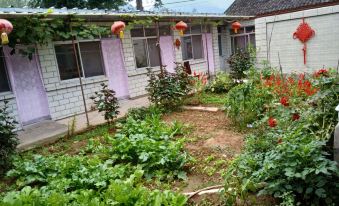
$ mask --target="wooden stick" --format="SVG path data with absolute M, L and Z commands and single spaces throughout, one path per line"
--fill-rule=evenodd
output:
M 216 186 L 212 186 L 204 188 L 194 192 L 189 193 L 185 193 L 185 195 L 188 195 L 188 199 L 190 199 L 199 193 L 207 190 L 216 189 L 222 188 L 225 186 L 223 185 L 214 185 Z

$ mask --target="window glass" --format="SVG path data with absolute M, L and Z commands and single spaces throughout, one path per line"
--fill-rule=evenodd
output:
M 255 32 L 255 26 L 249 26 L 244 29 L 246 29 L 246 33 L 251 33 Z
M 193 57 L 192 41 L 191 36 L 186 36 L 188 37 L 183 37 L 182 40 L 182 48 L 183 60 L 185 60 L 192 59 Z
M 154 28 L 144 28 L 145 30 L 145 36 L 157 36 L 156 29 Z
M 194 59 L 199 59 L 203 58 L 203 52 L 202 39 L 202 35 L 194 35 L 193 37 L 192 35 L 193 49 L 193 55 Z
M 78 76 L 78 74 L 77 67 L 73 50 L 73 45 L 71 44 L 67 44 L 63 45 L 56 45 L 55 48 L 56 56 L 59 70 L 60 78 L 61 80 L 65 80 L 75 78 L 79 77 Z M 79 64 L 80 66 L 80 61 Z
M 166 36 L 171 35 L 171 33 L 170 26 L 166 25 L 162 26 L 159 26 L 159 32 L 160 36 Z
M 143 28 L 134 28 L 136 29 L 131 29 L 131 37 L 144 37 L 144 33 Z
M 91 77 L 95 76 L 104 75 L 104 70 L 102 56 L 101 51 L 100 42 L 80 42 L 80 48 L 82 64 L 84 70 L 85 76 L 86 77 Z
M 219 25 L 217 28 L 218 33 L 222 33 L 222 29 Z
M 218 36 L 218 44 L 219 52 L 219 56 L 222 56 L 223 55 L 222 48 L 222 39 L 220 33 Z
M 0 56 L 1 54 L 0 59 L 0 92 L 3 92 L 10 91 L 10 88 L 7 74 L 6 69 L 6 67 L 5 60 L 3 56 L 3 52 L 1 50 L 0 52 Z
M 250 38 L 249 41 L 251 45 L 251 46 L 255 48 L 256 47 L 255 34 L 250 34 L 249 37 Z
M 237 36 L 239 37 L 234 37 L 234 41 L 233 42 L 234 46 L 233 51 L 241 50 L 245 50 L 247 48 L 246 41 L 247 36 Z
M 191 28 L 191 33 L 194 34 L 201 34 L 202 33 L 201 26 L 202 25 L 193 25 Z
M 137 68 L 141 68 L 146 67 L 148 66 L 147 57 L 146 43 L 146 39 L 140 39 L 138 40 L 133 40 L 133 43 L 135 56 Z

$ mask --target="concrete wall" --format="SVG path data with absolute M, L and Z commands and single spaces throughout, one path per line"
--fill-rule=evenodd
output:
M 41 68 L 41 72 L 45 89 L 46 91 L 51 118 L 56 120 L 79 114 L 84 112 L 84 108 L 80 86 L 79 79 L 61 80 L 60 79 L 54 44 L 51 42 L 46 45 L 38 47 L 38 52 Z M 128 77 L 128 86 L 130 97 L 133 98 L 147 94 L 145 88 L 148 83 L 147 70 L 143 68 L 141 69 L 136 68 L 132 39 L 129 31 L 125 31 L 125 37 L 122 41 L 124 62 Z M 83 81 L 85 97 L 88 110 L 90 110 L 94 103 L 90 99 L 94 92 L 99 90 L 101 82 L 108 83 L 108 78 L 105 76 L 95 76 L 97 77 L 84 78 Z M 10 112 L 18 121 L 20 118 L 18 113 L 14 92 L 7 92 L 5 93 L 0 93 L 0 108 L 3 104 L 3 99 L 9 100 Z M 220 64 L 218 46 L 217 27 L 211 27 L 212 39 L 212 43 L 214 59 L 214 66 L 216 72 L 220 70 Z M 190 61 L 192 71 L 203 72 L 207 72 L 207 61 L 206 54 L 204 54 L 204 59 L 194 60 Z M 182 62 L 182 54 L 181 49 L 175 49 L 175 61 Z M 174 31 L 172 35 L 173 39 L 180 38 L 178 32 Z M 153 69 L 159 71 L 159 66 Z
M 280 54 L 281 64 L 283 68 L 284 72 L 311 72 L 323 67 L 327 68 L 332 67 L 337 67 L 339 58 L 339 5 L 333 6 L 307 10 L 285 14 L 274 16 L 259 18 L 255 20 L 256 34 L 256 43 L 258 51 L 257 57 L 259 62 L 266 60 L 270 61 L 273 67 L 277 67 L 279 64 L 278 53 Z M 304 66 L 302 49 L 304 45 L 297 39 L 293 39 L 293 34 L 301 22 L 304 16 L 306 22 L 315 30 L 315 35 L 307 44 L 307 64 Z M 272 43 L 269 44 L 270 38 Z

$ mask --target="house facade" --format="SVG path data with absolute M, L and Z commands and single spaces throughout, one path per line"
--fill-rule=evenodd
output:
M 281 65 L 285 73 L 298 72 L 312 72 L 321 68 L 337 68 L 339 64 L 339 0 L 267 0 L 263 1 L 255 0 L 237 0 L 224 12 L 228 15 L 242 15 L 255 16 L 251 20 L 241 22 L 245 29 L 240 32 L 242 37 L 228 38 L 229 45 L 234 48 L 246 48 L 248 44 L 254 42 L 257 54 L 257 61 L 259 65 L 264 62 L 269 62 L 272 67 L 279 67 Z M 306 46 L 293 36 L 299 26 L 304 20 L 314 31 L 314 36 L 306 42 Z M 253 26 L 254 41 L 250 38 L 245 38 L 247 31 L 248 25 Z M 303 50 L 305 48 L 305 57 Z M 304 64 L 304 56 L 306 61 Z
M 94 106 L 90 98 L 96 91 L 100 90 L 100 83 L 107 83 L 111 89 L 116 91 L 117 97 L 121 99 L 135 98 L 146 95 L 145 87 L 148 83 L 147 68 L 151 68 L 155 71 L 160 71 L 160 55 L 163 64 L 169 72 L 174 72 L 175 62 L 181 62 L 189 61 L 192 71 L 203 72 L 213 75 L 221 69 L 219 56 L 218 27 L 208 23 L 190 23 L 205 19 L 216 21 L 232 20 L 240 18 L 223 15 L 174 13 L 156 14 L 142 12 L 133 14 L 137 18 L 146 18 L 150 16 L 160 17 L 159 30 L 159 45 L 157 41 L 157 31 L 155 26 L 148 26 L 136 25 L 130 30 L 125 30 L 125 37 L 120 39 L 113 36 L 79 40 L 75 42 L 81 73 L 85 100 L 88 110 Z M 68 41 L 56 41 L 37 46 L 36 52 L 32 60 L 20 54 L 10 55 L 10 48 L 2 47 L 0 58 L 0 106 L 4 105 L 4 101 L 8 101 L 10 111 L 19 123 L 21 127 L 49 119 L 58 120 L 85 112 L 82 94 L 72 42 Z M 97 11 L 56 9 L 48 16 L 53 17 L 66 17 L 71 14 L 86 19 L 90 19 L 93 23 L 110 27 L 116 19 L 124 21 L 123 16 L 127 14 L 103 11 Z M 0 18 L 9 19 L 27 15 L 34 15 L 38 12 L 43 13 L 48 11 L 44 9 L 20 9 L 10 8 L 0 10 Z M 173 19 L 177 21 L 182 20 L 188 22 L 188 28 L 185 32 L 184 36 L 180 36 L 178 32 L 172 29 Z M 181 41 L 181 46 L 177 47 L 173 44 L 177 39 Z M 158 49 L 160 45 L 160 54 Z

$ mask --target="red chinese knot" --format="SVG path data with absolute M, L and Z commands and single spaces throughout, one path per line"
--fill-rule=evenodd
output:
M 310 40 L 315 35 L 315 31 L 311 28 L 309 24 L 305 22 L 304 18 L 302 22 L 300 25 L 299 25 L 296 31 L 296 32 L 293 33 L 293 38 L 295 39 L 299 39 L 304 45 L 303 49 L 304 59 L 304 64 L 306 64 L 306 57 L 307 49 L 306 42 Z

